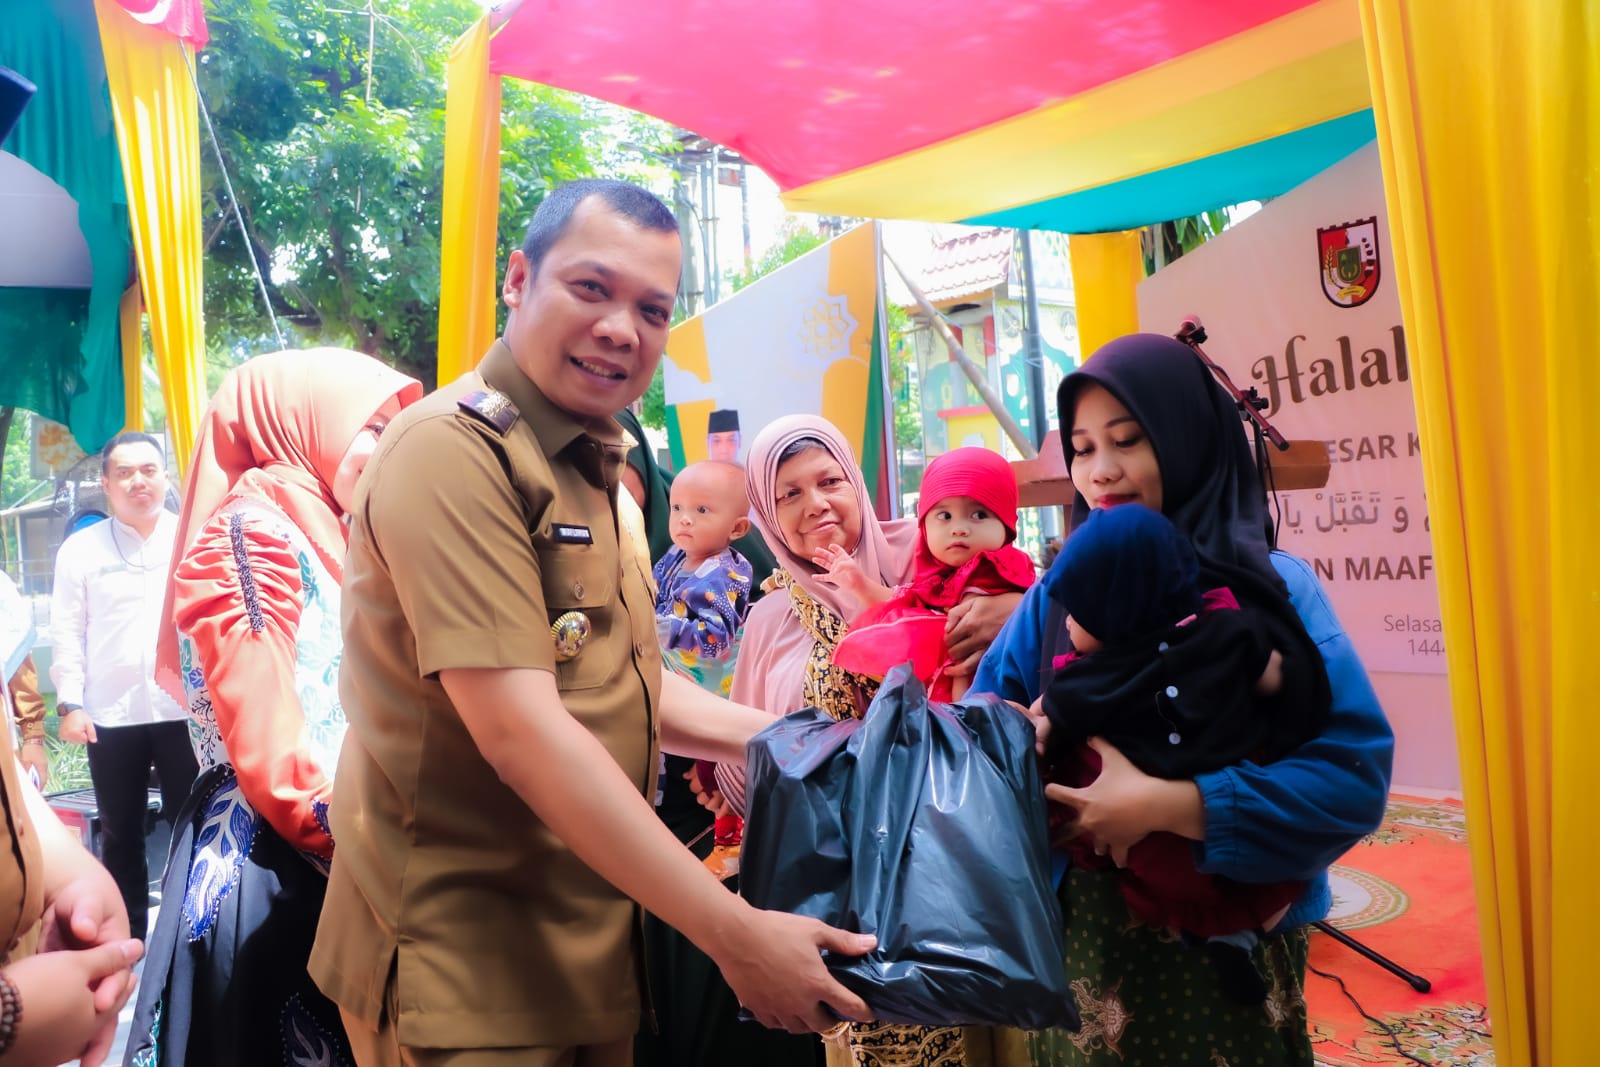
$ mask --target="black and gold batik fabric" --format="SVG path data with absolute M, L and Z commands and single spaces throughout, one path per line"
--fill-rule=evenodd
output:
M 1303 987 L 1308 945 L 1304 928 L 1263 938 L 1255 950 L 1257 968 L 1268 980 L 1268 997 L 1263 1005 L 1242 1006 L 1224 996 L 1205 954 L 1183 944 L 1175 933 L 1137 923 L 1119 894 L 1115 872 L 1074 869 L 1068 872 L 1062 891 L 1067 973 L 1083 1023 L 1077 1034 L 1052 1029 L 1029 1037 L 1033 1067 L 1164 1067 L 1181 1064 L 1197 1067 L 1313 1067 Z

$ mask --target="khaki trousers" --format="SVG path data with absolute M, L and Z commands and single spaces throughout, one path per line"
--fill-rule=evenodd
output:
M 557 1048 L 424 1049 L 401 1046 L 388 1012 L 376 1032 L 348 1013 L 340 1012 L 358 1067 L 632 1067 L 632 1037 L 603 1045 Z

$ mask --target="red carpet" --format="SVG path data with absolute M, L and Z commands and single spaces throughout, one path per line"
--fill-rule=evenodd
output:
M 1321 932 L 1312 932 L 1311 968 L 1339 977 L 1365 1012 L 1387 1025 L 1411 1059 L 1396 1050 L 1394 1039 L 1360 1013 L 1334 981 L 1311 972 L 1307 978 L 1307 996 L 1317 1062 L 1342 1067 L 1418 1063 L 1464 1067 L 1493 1067 L 1493 1058 L 1464 816 L 1460 803 L 1394 795 L 1383 827 L 1348 853 L 1332 871 L 1335 900 L 1332 922 L 1363 943 L 1433 983 L 1431 993 L 1417 993 L 1405 982 Z

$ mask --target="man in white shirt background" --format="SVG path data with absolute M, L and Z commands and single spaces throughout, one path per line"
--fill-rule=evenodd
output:
M 149 874 L 145 848 L 148 779 L 153 766 L 161 786 L 163 818 L 173 820 L 186 798 L 198 770 L 188 736 L 186 710 L 154 682 L 155 650 L 178 520 L 165 506 L 169 483 L 160 442 L 145 433 L 125 432 L 110 440 L 102 455 L 102 484 L 112 517 L 69 536 L 57 554 L 52 598 L 53 676 L 57 690 L 61 740 L 86 744 L 101 826 L 102 862 L 115 878 L 127 907 L 132 937 L 146 937 Z

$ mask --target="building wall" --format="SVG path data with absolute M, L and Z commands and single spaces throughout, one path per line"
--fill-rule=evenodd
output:
M 1021 458 L 967 376 L 949 354 L 944 342 L 933 329 L 924 327 L 913 334 L 920 386 L 920 408 L 927 461 L 958 446 L 973 445 L 994 449 L 1012 460 Z M 949 318 L 966 354 L 983 372 L 988 384 L 1026 435 L 1033 436 L 1032 418 L 1022 325 L 1022 302 L 1005 298 L 1001 290 L 982 299 L 975 307 L 950 313 Z M 1075 308 L 1069 304 L 1040 303 L 1040 322 L 1044 364 L 1044 405 L 1047 429 L 1056 426 L 1055 392 L 1063 376 L 1078 365 L 1078 341 Z M 1061 516 L 1036 509 L 1023 512 L 1019 519 L 1018 546 L 1038 560 L 1046 539 L 1061 530 Z
M 1027 369 L 1023 351 L 1022 304 L 1017 301 L 987 297 L 975 308 L 952 313 L 949 317 L 967 355 L 983 370 L 989 385 L 1024 431 L 1032 435 Z M 929 458 L 965 443 L 963 438 L 973 433 L 972 418 L 984 418 L 993 424 L 992 440 L 1003 440 L 997 421 L 986 411 L 982 398 L 933 329 L 926 327 L 913 334 L 919 372 L 922 424 L 926 451 Z M 1078 364 L 1078 343 L 1075 308 L 1069 305 L 1040 304 L 1040 317 L 1047 429 L 1055 426 L 1054 395 L 1061 378 Z M 1007 441 L 1001 450 L 1010 458 L 1020 458 Z

